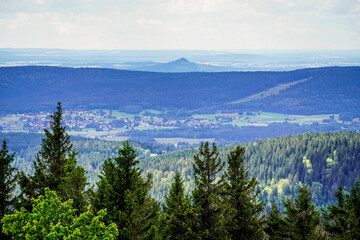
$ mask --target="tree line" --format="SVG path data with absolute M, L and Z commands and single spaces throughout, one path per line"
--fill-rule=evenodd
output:
M 358 105 L 360 98 L 358 81 L 360 73 L 360 67 L 332 67 L 303 69 L 286 72 L 214 72 L 164 73 L 133 71 L 124 71 L 112 69 L 96 68 L 69 68 L 45 66 L 20 66 L 18 67 L 2 67 L 0 71 L 3 93 L 0 97 L 0 108 L 2 112 L 27 111 L 47 111 L 51 109 L 54 102 L 59 99 L 72 109 L 94 109 L 98 108 L 115 109 L 129 109 L 131 113 L 134 105 L 144 109 L 154 108 L 159 109 L 182 109 L 188 112 L 195 110 L 203 113 L 250 111 L 263 111 L 305 115 L 336 113 L 341 114 L 344 121 L 359 117 Z M 227 104 L 229 103 L 270 89 L 279 85 L 296 81 L 308 78 L 310 80 L 294 85 L 279 93 L 264 98 L 236 104 Z M 52 88 L 55 94 L 51 94 L 46 90 Z
M 62 122 L 62 110 L 60 102 L 56 111 L 51 117 L 50 130 L 44 129 L 45 136 L 42 140 L 41 149 L 35 156 L 33 173 L 17 172 L 11 165 L 15 154 L 10 154 L 4 140 L 0 154 L 1 170 L 0 214 L 2 231 L 1 239 L 223 239 L 360 239 L 360 182 L 355 183 L 350 192 L 346 194 L 340 186 L 336 194 L 337 202 L 321 212 L 312 201 L 310 192 L 303 184 L 296 199 L 283 200 L 283 212 L 275 202 L 268 213 L 264 211 L 264 202 L 259 198 L 260 192 L 256 178 L 249 175 L 249 170 L 245 164 L 245 147 L 239 146 L 227 153 L 227 161 L 223 161 L 215 144 L 202 143 L 198 151 L 193 157 L 194 188 L 190 194 L 185 194 L 182 175 L 177 171 L 166 195 L 164 205 L 158 202 L 148 193 L 152 186 L 152 175 L 143 176 L 135 150 L 129 141 L 124 141 L 118 151 L 118 156 L 105 160 L 97 184 L 87 189 L 87 181 L 84 168 L 78 165 L 76 158 L 77 154 Z M 20 196 L 12 196 L 17 182 L 20 188 Z

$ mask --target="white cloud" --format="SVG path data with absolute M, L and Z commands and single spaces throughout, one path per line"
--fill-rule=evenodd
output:
M 360 48 L 360 30 L 359 0 L 241 0 L 138 0 L 128 1 L 106 0 L 102 1 L 88 0 L 65 0 L 61 1 L 49 0 L 0 0 L 0 47 L 33 47 L 119 49 L 235 49 L 258 48 L 286 49 L 291 48 Z

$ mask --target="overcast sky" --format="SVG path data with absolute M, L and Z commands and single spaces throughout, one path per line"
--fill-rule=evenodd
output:
M 0 48 L 10 47 L 19 48 L 55 48 L 78 49 L 206 49 L 210 50 L 273 49 L 360 49 L 360 0 L 0 0 Z

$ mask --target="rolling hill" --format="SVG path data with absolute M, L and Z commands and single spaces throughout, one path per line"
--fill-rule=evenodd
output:
M 180 58 L 180 59 L 173 61 L 167 63 L 155 64 L 151 66 L 142 67 L 135 70 L 145 71 L 160 72 L 217 72 L 224 71 L 227 69 L 226 68 L 205 64 L 200 64 L 191 62 L 185 58 Z
M 269 204 L 274 200 L 280 203 L 282 199 L 296 195 L 301 184 L 305 184 L 311 189 L 314 202 L 319 206 L 325 206 L 335 199 L 335 193 L 340 185 L 344 186 L 347 191 L 360 176 L 360 134 L 352 132 L 334 132 L 332 133 L 307 133 L 275 138 L 263 139 L 244 145 L 246 149 L 246 165 L 248 166 L 250 175 L 257 178 L 259 182 L 259 186 L 262 191 L 261 197 Z M 187 149 L 153 157 L 149 153 L 160 153 L 165 150 L 170 152 L 175 149 L 165 145 L 138 143 L 132 143 L 138 152 L 140 160 L 140 166 L 143 170 L 143 174 L 151 173 L 153 177 L 153 187 L 150 193 L 158 200 L 163 201 L 176 172 L 180 172 L 185 180 L 186 190 L 189 194 L 193 186 L 193 171 L 192 167 L 193 157 L 199 149 Z M 87 172 L 88 181 L 93 184 L 98 180 L 97 176 L 101 171 L 101 166 L 104 160 L 117 155 L 116 150 L 122 146 L 120 142 L 93 140 L 76 137 L 72 139 L 75 148 L 79 153 L 77 159 Z M 32 162 L 36 153 L 40 148 L 40 138 L 44 135 L 36 134 L 14 133 L 0 133 L 0 139 L 7 138 L 9 149 L 16 152 L 14 166 L 20 170 L 32 172 Z M 226 162 L 226 155 L 235 148 L 234 144 L 218 148 L 222 160 Z
M 203 72 L 183 73 L 162 73 L 94 68 L 70 68 L 30 66 L 31 67 L 0 67 L 0 111 L 5 112 L 10 112 L 51 110 L 58 100 L 68 109 L 91 109 L 98 108 L 117 109 L 130 105 L 137 105 L 144 108 L 161 109 L 180 109 L 195 112 L 238 111 L 259 110 L 284 113 L 301 114 L 313 114 L 330 113 L 359 114 L 360 98 L 360 67 L 334 67 L 307 69 L 285 72 L 229 72 L 207 73 Z

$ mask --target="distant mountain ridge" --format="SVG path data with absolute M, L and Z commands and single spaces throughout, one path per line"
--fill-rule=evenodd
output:
M 208 64 L 200 64 L 191 62 L 187 59 L 185 58 L 181 58 L 174 61 L 169 62 L 167 63 L 155 64 L 151 66 L 141 67 L 134 70 L 160 72 L 215 72 L 226 71 L 226 68 L 215 66 Z
M 31 66 L 27 67 L 0 67 L 0 111 L 5 112 L 34 111 L 51 111 L 57 101 L 61 101 L 67 109 L 94 109 L 98 108 L 119 109 L 129 105 L 135 105 L 140 106 L 144 109 L 181 109 L 189 111 L 214 112 L 219 111 L 265 111 L 292 114 L 327 114 L 332 113 L 359 114 L 360 98 L 360 67 L 332 67 L 296 70 L 287 72 L 224 72 L 163 73 L 119 70 L 98 68 L 71 68 Z M 186 63 L 186 59 L 179 61 Z M 242 99 L 247 99 L 247 101 L 238 101 Z

